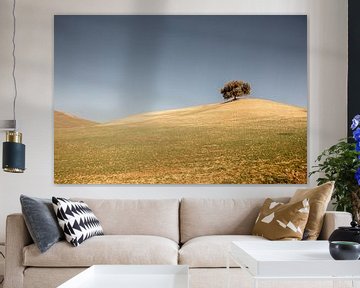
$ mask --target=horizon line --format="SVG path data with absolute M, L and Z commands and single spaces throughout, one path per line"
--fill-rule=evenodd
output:
M 273 100 L 264 98 L 253 97 L 249 96 L 247 96 L 239 98 L 235 100 L 229 100 L 222 102 L 206 103 L 206 104 L 191 106 L 187 106 L 179 108 L 172 109 L 158 110 L 151 111 L 140 113 L 131 114 L 121 118 L 115 118 L 111 120 L 107 121 L 102 121 L 94 120 L 90 118 L 81 117 L 74 113 L 55 109 L 52 111 L 61 113 L 66 114 L 71 117 L 78 118 L 76 119 L 94 122 L 97 124 L 106 124 L 125 119 L 131 117 L 139 115 L 144 115 L 153 113 L 157 113 L 167 111 L 173 111 L 191 108 L 199 107 L 208 105 L 223 104 L 230 103 L 235 101 L 248 99 L 261 100 L 278 103 L 281 104 L 298 108 L 304 109 L 308 112 L 308 107 L 305 107 L 297 105 L 290 104 Z

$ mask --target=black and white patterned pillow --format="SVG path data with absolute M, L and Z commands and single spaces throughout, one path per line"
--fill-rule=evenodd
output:
M 60 226 L 63 230 L 67 241 L 75 246 L 78 246 L 87 239 L 99 235 L 104 235 L 103 230 L 101 226 L 99 221 L 91 210 L 86 203 L 82 202 L 78 202 L 72 201 L 68 199 L 56 197 L 52 197 L 52 201 L 56 216 L 58 220 Z

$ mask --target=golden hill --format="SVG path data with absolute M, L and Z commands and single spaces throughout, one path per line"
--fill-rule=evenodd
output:
M 54 127 L 57 128 L 67 128 L 84 127 L 88 127 L 97 124 L 97 122 L 92 121 L 77 117 L 78 116 L 71 115 L 71 114 L 58 111 L 54 111 Z
M 62 184 L 236 184 L 307 184 L 307 113 L 306 109 L 267 100 L 248 98 L 231 102 L 206 105 L 134 115 L 108 123 L 70 129 L 55 129 L 54 155 L 55 183 Z
M 307 113 L 306 109 L 269 100 L 253 98 L 246 98 L 231 102 L 210 104 L 171 110 L 167 110 L 134 115 L 107 123 L 101 124 L 101 126 L 124 125 L 134 124 L 132 125 L 158 123 L 166 123 L 174 125 L 205 125 L 224 124 L 224 122 L 238 122 L 241 118 L 241 122 L 247 122 L 262 121 L 267 118 L 272 121 L 276 118 L 306 118 Z

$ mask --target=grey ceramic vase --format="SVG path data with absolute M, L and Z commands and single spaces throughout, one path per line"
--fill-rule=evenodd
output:
M 340 241 L 332 241 L 329 246 L 329 250 L 332 257 L 336 260 L 358 260 L 360 256 L 360 244 L 356 242 Z

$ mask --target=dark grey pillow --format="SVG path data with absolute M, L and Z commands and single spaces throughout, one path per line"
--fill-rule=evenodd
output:
M 58 241 L 64 238 L 64 234 L 58 223 L 53 207 L 51 199 L 43 199 L 25 196 L 26 195 L 21 195 L 20 200 L 22 208 L 22 212 L 25 220 L 26 225 L 32 238 L 34 242 L 42 253 L 46 251 Z

